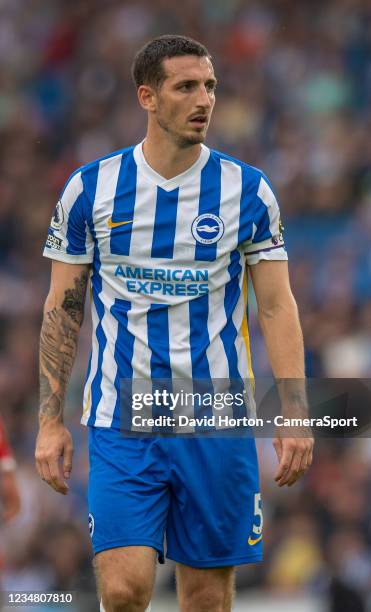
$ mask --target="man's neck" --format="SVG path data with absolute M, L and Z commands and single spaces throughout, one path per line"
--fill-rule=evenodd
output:
M 175 144 L 166 138 L 156 138 L 148 132 L 146 138 L 143 144 L 143 153 L 146 161 L 159 175 L 168 180 L 184 172 L 194 164 L 200 156 L 201 150 L 201 145 L 197 144 L 184 148 L 180 148 Z

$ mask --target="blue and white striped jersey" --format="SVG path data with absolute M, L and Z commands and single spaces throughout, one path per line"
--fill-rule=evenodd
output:
M 287 256 L 279 224 L 279 207 L 268 181 L 261 171 L 203 145 L 198 160 L 185 172 L 166 181 L 146 163 L 141 144 L 116 152 L 80 168 L 69 179 L 53 216 L 44 252 L 46 257 L 65 262 L 91 264 L 92 349 L 85 387 L 82 423 L 95 426 L 120 427 L 120 379 L 238 379 L 252 377 L 247 320 L 246 260 L 249 265 L 264 259 L 285 260 Z

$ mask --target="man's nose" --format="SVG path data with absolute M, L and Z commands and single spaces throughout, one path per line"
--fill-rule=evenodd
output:
M 208 90 L 205 86 L 201 86 L 198 93 L 198 105 L 203 107 L 208 108 L 211 106 L 211 101 Z

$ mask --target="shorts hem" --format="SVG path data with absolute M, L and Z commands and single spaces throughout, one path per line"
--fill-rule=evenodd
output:
M 219 559 L 197 560 L 182 559 L 176 555 L 171 554 L 167 554 L 166 558 L 174 561 L 191 567 L 200 568 L 210 568 L 223 567 L 247 564 L 251 563 L 260 562 L 264 559 L 262 553 L 241 557 L 231 557 Z
M 104 544 L 97 546 L 93 545 L 94 555 L 104 551 L 120 547 L 139 546 L 147 546 L 152 548 L 157 551 L 160 563 L 164 563 L 164 552 L 162 547 L 151 540 L 135 539 L 124 539 L 126 540 L 115 541 Z

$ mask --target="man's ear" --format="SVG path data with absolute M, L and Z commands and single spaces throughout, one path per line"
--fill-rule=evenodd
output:
M 147 85 L 142 85 L 138 87 L 137 93 L 139 102 L 143 109 L 149 112 L 152 112 L 156 110 L 156 95 L 155 90 L 151 87 Z

